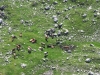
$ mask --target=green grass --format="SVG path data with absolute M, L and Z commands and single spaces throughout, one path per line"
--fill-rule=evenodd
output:
M 0 0 L 0 6 L 2 5 L 6 5 L 6 7 L 4 11 L 7 16 L 7 19 L 3 19 L 5 23 L 9 24 L 5 26 L 4 25 L 2 29 L 0 29 L 0 39 L 4 40 L 4 42 L 0 42 L 0 53 L 4 54 L 3 59 L 0 54 L 0 75 L 20 75 L 23 73 L 25 73 L 25 75 L 44 75 L 42 74 L 48 71 L 52 71 L 53 72 L 53 75 L 62 75 L 60 74 L 67 75 L 87 75 L 91 68 L 93 72 L 99 71 L 100 67 L 99 65 L 100 61 L 100 56 L 99 51 L 100 47 L 99 38 L 98 40 L 99 35 L 92 40 L 90 37 L 92 37 L 93 33 L 95 33 L 97 30 L 100 31 L 99 29 L 100 25 L 99 18 L 100 20 L 100 14 L 98 17 L 94 17 L 94 15 L 93 11 L 96 9 L 100 10 L 99 6 L 100 2 L 97 3 L 95 0 L 88 0 L 88 2 L 85 1 L 87 0 L 76 0 L 76 2 L 72 2 L 71 0 L 68 0 L 68 2 L 64 3 L 60 0 L 56 0 L 58 3 L 57 5 L 53 5 L 55 8 L 55 10 L 51 9 L 46 11 L 46 12 L 51 14 L 45 15 L 44 10 L 41 9 L 45 7 L 46 6 L 42 4 L 42 0 L 40 2 L 36 0 L 37 4 L 39 4 L 33 7 L 32 6 L 32 1 L 36 1 L 34 0 L 30 1 L 23 1 L 19 0 L 19 1 L 16 0 L 14 4 L 13 5 L 13 0 Z M 45 48 L 42 52 L 37 49 L 41 46 L 41 42 L 43 42 L 47 44 L 55 44 L 56 41 L 55 40 L 59 38 L 62 39 L 62 37 L 58 37 L 53 39 L 49 38 L 49 42 L 46 42 L 44 38 L 44 31 L 48 29 L 53 28 L 53 24 L 54 24 L 52 17 L 54 15 L 56 15 L 56 11 L 59 11 L 61 14 L 57 17 L 59 18 L 58 23 L 63 23 L 63 28 L 65 28 L 69 30 L 69 35 L 67 36 L 63 36 L 64 45 L 65 44 L 69 45 L 72 44 L 76 46 L 76 48 L 71 52 L 73 53 L 68 53 L 61 49 L 57 46 L 53 49 L 49 48 Z M 4 58 L 6 57 L 6 53 L 16 47 L 17 44 L 21 44 L 23 48 L 20 50 L 24 50 L 22 51 L 16 51 L 17 57 L 15 60 L 12 55 L 7 55 L 11 57 L 9 59 L 10 63 L 5 62 Z M 46 51 L 48 51 L 48 61 L 44 62 L 43 63 L 44 53 Z M 33 50 L 34 49 L 37 51 L 32 51 L 31 55 L 30 53 L 29 55 L 27 51 L 28 46 L 31 46 Z M 32 38 L 33 38 L 37 39 L 37 43 L 33 44 L 28 41 Z M 13 34 L 18 37 L 14 40 L 14 42 L 11 42 L 11 36 Z M 10 33 L 12 34 L 8 34 L 8 28 L 9 26 L 12 27 L 13 32 Z M 88 63 L 85 62 L 86 58 L 91 58 L 92 62 Z M 65 11 L 64 12 L 65 7 L 66 9 L 70 7 L 75 5 L 75 9 L 73 8 L 69 10 Z M 23 63 L 27 64 L 27 67 L 25 68 L 21 68 L 21 63 Z M 21 20 L 28 21 L 29 21 L 29 23 L 23 24 L 20 23 Z M 50 2 L 49 2 L 46 0 L 44 1 L 51 5 L 55 0 L 50 0 Z M 87 4 L 80 6 L 78 6 L 78 3 L 81 3 L 84 2 Z M 82 16 L 85 12 L 87 15 L 87 17 L 86 18 L 82 18 Z M 82 34 L 81 34 L 78 30 L 83 30 L 86 32 Z M 97 21 L 96 24 L 93 24 L 92 20 L 94 19 Z M 69 37 L 73 36 L 74 36 L 70 42 L 68 39 Z M 65 19 L 66 14 L 67 15 L 69 16 L 69 19 Z M 94 47 L 90 47 L 91 42 L 93 45 L 94 43 Z M 88 10 L 86 9 L 92 6 L 92 9 Z M 22 37 L 19 37 L 19 35 L 22 31 Z M 57 68 L 54 70 L 52 70 L 52 66 L 53 67 Z M 87 20 L 87 22 L 83 22 L 83 20 Z M 88 36 L 86 38 L 82 36 Z M 77 72 L 77 69 L 79 69 L 79 72 Z

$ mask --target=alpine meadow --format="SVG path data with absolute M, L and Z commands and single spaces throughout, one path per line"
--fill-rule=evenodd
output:
M 100 0 L 0 0 L 0 75 L 100 75 Z

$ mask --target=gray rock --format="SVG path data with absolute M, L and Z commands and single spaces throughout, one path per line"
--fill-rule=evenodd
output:
M 56 16 L 58 15 L 53 15 L 52 17 L 53 19 L 58 17 Z
M 55 70 L 57 68 L 55 67 L 51 67 L 52 70 Z
M 67 2 L 69 0 L 63 0 L 63 2 Z
M 69 50 L 66 52 L 70 53 L 73 51 Z
M 54 6 L 55 5 L 59 3 L 56 1 L 53 2 Z
M 6 57 L 4 58 L 5 62 L 9 62 L 9 61 L 8 57 Z
M 83 14 L 82 16 L 83 18 L 87 17 L 87 14 Z
M 66 35 L 70 32 L 66 29 L 64 33 L 64 35 Z
M 3 19 L 1 17 L 0 19 L 0 24 L 4 23 L 3 22 Z
M 21 75 L 25 75 L 24 71 L 23 73 L 22 71 Z
M 94 13 L 94 17 L 97 17 L 97 15 L 98 14 Z
M 20 20 L 20 23 L 23 24 L 24 24 L 24 20 Z
M 90 63 L 91 61 L 90 57 L 89 59 L 88 57 L 85 61 L 86 63 Z
M 54 28 L 57 28 L 58 26 L 58 24 L 54 24 Z
M 91 44 L 89 45 L 93 47 L 95 45 Z
M 47 58 L 43 58 L 41 59 L 45 62 L 49 60 Z
M 54 19 L 55 24 L 56 23 L 58 22 L 58 18 L 56 16 Z
M 86 32 L 83 30 L 78 30 L 78 32 L 82 33 Z
M 91 71 L 87 74 L 89 75 L 93 75 L 95 74 Z
M 34 7 L 38 5 L 39 4 L 35 1 L 33 1 L 31 5 Z
M 95 9 L 94 12 L 94 13 L 99 11 Z
M 2 27 L 4 26 L 0 26 L 0 29 L 4 28 Z
M 24 68 L 28 65 L 24 63 L 21 63 L 21 67 Z
M 42 0 L 42 4 L 46 3 L 44 2 L 46 1 Z
M 39 47 L 39 49 L 37 50 L 43 51 L 43 47 Z
M 81 70 L 79 69 L 75 70 L 78 72 Z
M 12 32 L 12 28 L 10 26 L 8 29 L 8 33 L 11 33 Z
M 44 75 L 53 75 L 53 71 L 47 71 L 42 74 Z
M 50 8 L 49 4 L 48 6 L 45 6 L 45 10 L 49 10 Z
M 100 0 L 96 0 L 96 2 L 99 2 Z
M 5 9 L 5 5 L 1 5 L 3 6 L 0 6 L 0 10 L 3 11 Z

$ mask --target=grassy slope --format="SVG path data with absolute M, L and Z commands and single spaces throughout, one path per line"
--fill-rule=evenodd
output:
M 87 40 L 81 37 L 83 35 L 78 33 L 78 30 L 84 30 L 85 32 L 84 36 L 90 36 L 94 33 L 97 28 L 99 29 L 99 19 L 98 19 L 94 17 L 93 16 L 93 12 L 95 8 L 98 9 L 100 9 L 99 7 L 99 3 L 96 3 L 95 0 L 87 2 L 88 5 L 86 5 L 82 7 L 77 7 L 77 4 L 79 3 L 73 3 L 70 1 L 69 1 L 66 3 L 62 3 L 62 1 L 58 0 L 58 4 L 55 7 L 57 11 L 59 11 L 62 13 L 60 14 L 58 23 L 62 22 L 64 19 L 64 22 L 63 23 L 65 28 L 69 29 L 70 33 L 66 38 L 72 36 L 70 35 L 76 34 L 76 36 L 70 41 L 66 40 L 66 43 L 69 44 L 73 44 L 77 46 L 79 46 L 70 54 L 69 54 L 63 51 L 59 48 L 57 47 L 54 49 L 49 49 L 45 48 L 43 52 L 39 51 L 38 50 L 38 46 L 39 48 L 41 41 L 45 42 L 44 38 L 44 34 L 43 34 L 45 30 L 51 28 L 49 27 L 53 27 L 53 20 L 51 19 L 52 17 L 56 12 L 51 9 L 46 12 L 52 13 L 46 16 L 43 12 L 44 11 L 39 9 L 42 7 L 45 7 L 40 3 L 38 3 L 35 10 L 35 7 L 31 7 L 31 2 L 29 2 L 23 1 L 25 2 L 20 1 L 16 1 L 14 5 L 12 0 L 7 0 L 3 2 L 3 0 L 1 0 L 0 5 L 5 4 L 3 5 L 7 5 L 5 12 L 7 14 L 8 18 L 4 20 L 4 21 L 8 23 L 8 26 L 6 26 L 5 26 L 1 29 L 0 30 L 0 38 L 1 38 L 6 41 L 0 43 L 0 53 L 1 51 L 4 55 L 13 48 L 14 48 L 16 44 L 21 44 L 23 47 L 24 52 L 17 52 L 18 57 L 17 59 L 13 59 L 13 57 L 9 58 L 9 59 L 11 62 L 9 64 L 5 65 L 6 63 L 3 58 L 0 58 L 0 71 L 1 75 L 21 75 L 24 71 L 25 75 L 40 75 L 47 71 L 52 70 L 48 67 L 52 66 L 56 67 L 58 66 L 57 70 L 54 71 L 54 75 L 61 75 L 62 72 L 65 75 L 70 75 L 74 74 L 85 75 L 87 75 L 82 72 L 86 70 L 86 74 L 92 67 L 92 71 L 96 72 L 95 71 L 100 69 L 99 64 L 99 57 L 100 57 L 98 53 L 99 51 L 99 45 L 100 43 L 97 41 L 91 41 L 90 37 L 88 40 L 89 40 L 87 43 Z M 29 30 L 29 26 L 21 24 L 19 21 L 23 19 L 24 20 L 30 20 L 33 22 Z M 48 60 L 46 63 L 42 62 L 43 55 L 44 51 L 48 51 L 49 53 Z M 87 18 L 91 19 L 87 22 L 82 22 L 83 18 L 80 16 L 78 16 L 83 14 L 84 13 L 88 14 Z M 61 12 L 64 8 L 68 8 L 68 6 L 70 6 L 72 5 L 76 6 L 76 10 L 74 9 L 69 10 L 65 12 Z M 29 39 L 33 37 L 39 40 L 37 44 L 33 44 L 29 43 Z M 28 54 L 27 51 L 27 47 L 30 46 L 34 49 L 36 49 L 36 52 L 32 52 L 32 54 Z M 11 36 L 12 34 L 16 35 L 19 38 L 12 42 L 11 41 Z M 12 29 L 13 27 L 13 31 L 9 36 L 7 29 L 9 25 Z M 92 60 L 92 62 L 88 64 L 84 62 L 86 58 L 91 58 Z M 26 63 L 27 65 L 28 66 L 24 69 L 23 70 L 20 66 L 21 63 Z M 93 18 L 98 21 L 96 25 L 93 25 L 92 21 L 91 23 L 92 19 Z M 62 17 L 69 14 L 70 20 L 65 19 Z M 50 37 L 49 42 L 50 43 L 54 43 L 55 39 L 51 39 Z M 87 11 L 87 8 L 91 5 L 93 9 Z M 19 37 L 19 33 L 21 32 L 23 33 L 23 37 L 21 38 Z M 91 47 L 89 46 L 92 42 L 95 46 L 96 47 Z M 83 70 L 78 73 L 78 72 L 75 71 L 78 69 Z M 72 17 L 74 22 L 72 24 Z M 20 7 L 20 5 L 21 4 L 24 6 Z M 66 63 L 62 64 L 64 60 L 65 62 Z M 95 50 L 95 52 L 92 52 L 92 50 Z M 14 31 L 14 29 L 17 30 L 19 31 Z M 65 60 L 68 58 L 69 58 L 69 60 Z M 44 28 L 40 27 L 43 26 L 44 26 Z M 10 44 L 10 46 L 6 45 L 9 44 Z M 74 29 L 72 28 L 73 26 L 74 28 Z M 33 14 L 35 13 L 36 15 Z M 83 39 L 85 40 L 80 40 Z M 83 57 L 86 56 L 88 57 Z

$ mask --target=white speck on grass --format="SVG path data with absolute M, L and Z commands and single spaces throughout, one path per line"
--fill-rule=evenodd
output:
M 89 10 L 93 9 L 92 8 L 92 6 L 90 6 L 86 9 Z

